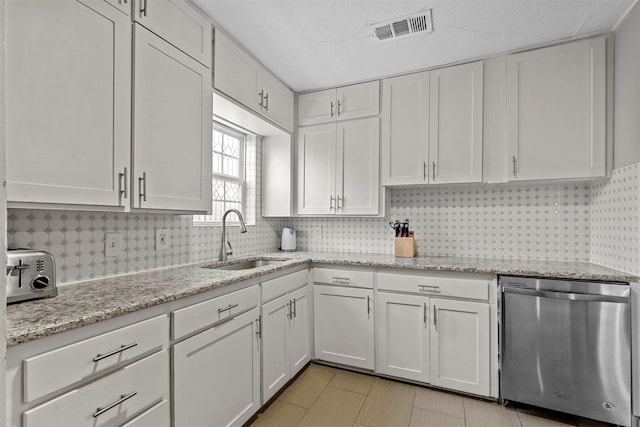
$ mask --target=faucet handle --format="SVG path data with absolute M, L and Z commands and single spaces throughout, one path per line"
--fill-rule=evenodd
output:
M 229 241 L 227 241 L 227 244 L 229 248 L 230 249 L 226 251 L 227 256 L 228 255 L 232 255 L 233 254 L 233 250 L 231 245 Z

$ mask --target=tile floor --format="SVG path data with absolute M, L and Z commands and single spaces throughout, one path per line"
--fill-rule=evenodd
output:
M 421 427 L 425 426 L 450 427 L 556 427 L 576 426 L 587 427 L 605 426 L 606 424 L 564 415 L 504 405 L 399 382 L 316 364 L 311 364 L 294 382 L 289 385 L 250 426 L 255 427 L 271 426 L 275 427 L 302 426 L 337 427 L 343 426 L 352 427 Z

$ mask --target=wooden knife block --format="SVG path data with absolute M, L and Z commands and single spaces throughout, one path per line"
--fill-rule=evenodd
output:
M 395 257 L 414 257 L 416 254 L 414 237 L 410 236 L 411 237 L 395 237 Z

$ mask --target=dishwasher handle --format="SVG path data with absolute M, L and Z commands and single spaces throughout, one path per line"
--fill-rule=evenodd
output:
M 529 289 L 525 288 L 504 286 L 503 291 L 504 293 L 508 293 L 525 295 L 563 300 L 597 302 L 629 303 L 629 298 L 616 296 L 588 294 L 572 293 Z

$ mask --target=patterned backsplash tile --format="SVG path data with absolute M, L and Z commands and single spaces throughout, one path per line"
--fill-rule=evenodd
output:
M 390 193 L 390 208 L 386 218 L 260 218 L 261 184 L 257 185 L 256 224 L 245 234 L 240 234 L 238 227 L 230 227 L 228 234 L 236 255 L 276 250 L 279 246 L 282 226 L 295 227 L 298 250 L 373 253 L 393 253 L 393 234 L 388 222 L 408 218 L 415 233 L 418 253 L 422 255 L 577 261 L 588 261 L 640 275 L 640 211 L 639 190 L 640 163 L 614 171 L 611 180 L 594 183 L 474 185 L 393 189 Z M 8 213 L 8 246 L 49 250 L 56 256 L 59 283 L 66 283 L 219 258 L 220 247 L 220 227 L 194 227 L 190 216 L 143 213 L 116 213 L 11 209 Z M 118 257 L 104 257 L 104 236 L 109 230 L 123 233 L 123 254 Z M 170 246 L 168 251 L 155 252 L 155 228 L 168 229 Z M 314 237 L 320 229 L 322 238 Z

